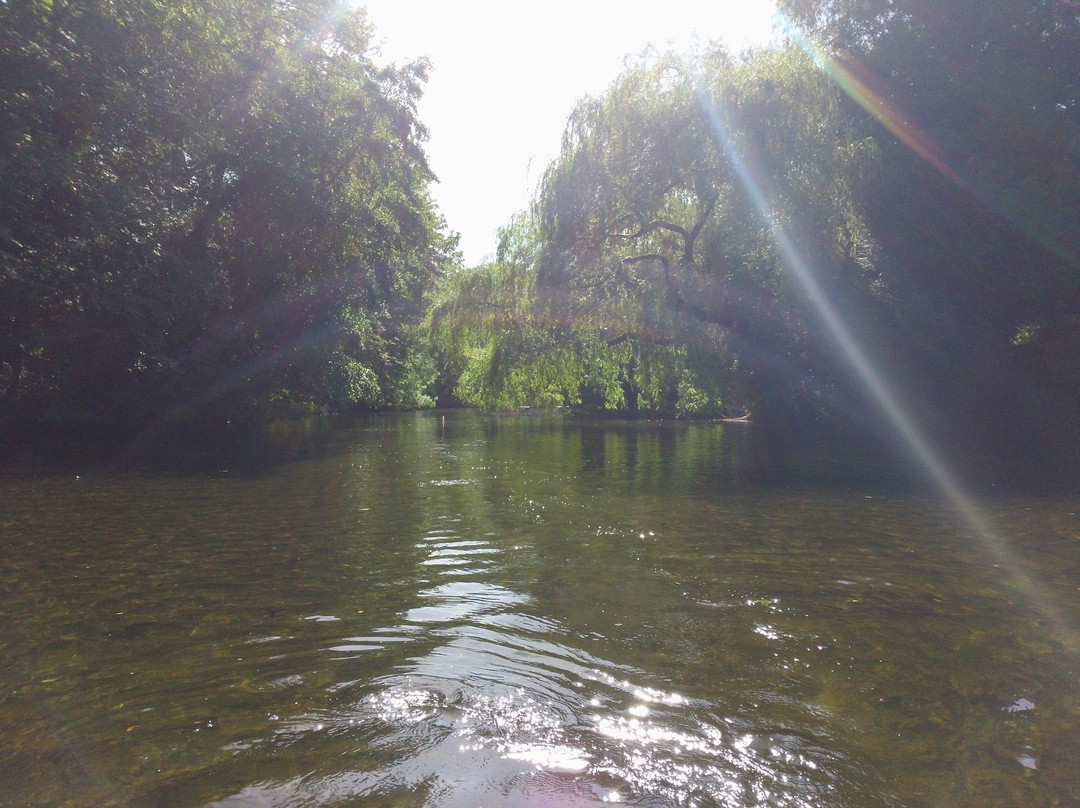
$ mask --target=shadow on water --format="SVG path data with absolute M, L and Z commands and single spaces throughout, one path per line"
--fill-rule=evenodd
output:
M 156 474 L 178 476 L 226 472 L 245 475 L 270 474 L 284 465 L 347 452 L 349 445 L 346 436 L 356 431 L 385 428 L 386 419 L 378 416 L 332 417 L 321 416 L 278 421 L 257 426 L 224 424 L 183 424 L 143 431 L 133 435 L 47 425 L 32 435 L 12 435 L 0 445 L 0 456 L 4 461 L 0 474 L 9 477 L 75 474 L 116 473 Z
M 637 442 L 659 441 L 662 462 L 672 462 L 688 431 L 711 433 L 711 456 L 701 458 L 694 479 L 704 489 L 825 487 L 877 492 L 934 492 L 918 464 L 905 454 L 905 449 L 862 434 L 811 433 L 777 436 L 753 423 L 604 418 L 591 419 L 558 411 L 535 411 L 529 415 L 485 415 L 471 411 L 446 411 L 398 414 L 299 418 L 258 425 L 182 424 L 144 430 L 133 435 L 43 424 L 32 434 L 11 433 L 0 440 L 0 477 L 124 472 L 175 475 L 231 473 L 245 475 L 270 474 L 284 465 L 349 452 L 351 436 L 359 432 L 406 428 L 415 419 L 433 419 L 447 439 L 479 429 L 491 437 L 516 431 L 541 440 L 566 430 L 578 434 L 584 463 L 602 469 L 607 451 L 616 451 L 615 462 L 634 469 Z M 952 471 L 973 494 L 1049 494 L 1080 495 L 1080 468 L 1018 453 L 1012 464 L 973 451 L 951 455 Z
M 598 473 L 608 464 L 634 477 L 639 461 L 639 446 L 654 453 L 640 462 L 657 465 L 667 480 L 676 480 L 703 493 L 739 490 L 791 490 L 821 488 L 831 491 L 841 489 L 870 493 L 908 493 L 925 488 L 915 470 L 879 444 L 831 441 L 819 436 L 805 436 L 797 442 L 779 440 L 758 430 L 755 424 L 742 422 L 626 421 L 573 421 L 568 427 L 579 434 L 583 463 Z M 691 462 L 691 470 L 678 467 Z

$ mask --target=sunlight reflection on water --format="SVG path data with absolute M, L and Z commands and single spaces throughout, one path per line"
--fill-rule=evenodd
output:
M 306 733 L 361 735 L 373 749 L 385 749 L 393 761 L 379 773 L 335 774 L 324 780 L 307 779 L 245 791 L 214 805 L 287 804 L 309 798 L 320 803 L 403 789 L 433 806 L 457 806 L 495 804 L 579 805 L 620 803 L 683 806 L 740 806 L 762 804 L 810 808 L 823 785 L 821 771 L 842 762 L 806 736 L 780 728 L 767 734 L 749 732 L 746 723 L 731 717 L 717 717 L 678 693 L 638 682 L 639 673 L 550 640 L 569 632 L 551 620 L 526 613 L 530 598 L 507 587 L 474 580 L 456 580 L 423 590 L 418 595 L 429 603 L 404 612 L 407 623 L 431 624 L 426 637 L 444 639 L 422 655 L 410 658 L 399 672 L 380 678 L 353 706 L 334 714 L 301 719 L 278 731 L 296 745 Z M 487 542 L 463 540 L 442 531 L 427 548 L 435 556 L 446 552 L 473 553 Z M 383 648 L 374 638 L 357 638 L 329 650 L 360 653 Z M 781 635 L 760 625 L 756 630 L 773 640 Z M 404 628 L 387 627 L 383 635 L 402 635 Z
M 402 789 L 425 793 L 424 805 L 530 804 L 530 795 L 542 794 L 562 806 L 622 802 L 640 805 L 707 806 L 811 806 L 820 804 L 815 798 L 825 787 L 819 769 L 837 764 L 836 758 L 806 739 L 787 732 L 754 734 L 733 718 L 710 723 L 681 710 L 688 703 L 676 694 L 642 688 L 601 671 L 579 670 L 584 678 L 574 683 L 549 681 L 542 699 L 524 688 L 461 685 L 450 673 L 441 681 L 413 674 L 393 677 L 347 712 L 294 723 L 281 731 L 299 742 L 302 735 L 344 732 L 371 736 L 372 747 L 385 749 L 394 760 L 380 772 L 337 773 L 324 780 L 305 779 L 250 788 L 214 806 L 285 805 L 307 798 L 319 803 Z M 392 750 L 409 748 L 409 756 L 399 757 Z M 642 694 L 653 707 L 644 708 Z

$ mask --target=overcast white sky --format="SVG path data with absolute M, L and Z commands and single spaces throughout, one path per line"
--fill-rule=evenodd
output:
M 476 265 L 495 251 L 497 230 L 528 205 L 544 167 L 555 156 L 567 116 L 581 95 L 602 93 L 622 69 L 626 56 L 639 54 L 650 44 L 686 49 L 720 39 L 734 51 L 767 41 L 772 35 L 774 0 L 655 0 L 651 3 L 601 0 L 527 0 L 360 0 L 374 25 L 384 60 L 402 62 L 424 55 L 432 59 L 433 71 L 418 113 L 431 132 L 426 150 L 439 181 L 432 192 L 451 229 L 460 233 L 466 265 Z

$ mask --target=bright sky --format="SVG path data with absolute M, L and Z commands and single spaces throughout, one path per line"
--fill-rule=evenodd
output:
M 771 38 L 774 0 L 665 0 L 649 2 L 590 0 L 361 0 L 374 24 L 383 59 L 400 63 L 422 56 L 430 57 L 434 68 L 418 113 L 431 132 L 426 151 L 439 181 L 432 191 L 450 229 L 459 232 L 466 265 L 476 265 L 495 252 L 498 230 L 529 203 L 544 168 L 556 154 L 567 116 L 580 96 L 601 94 L 621 71 L 626 57 L 639 54 L 650 44 L 684 50 L 719 39 L 736 52 L 752 44 L 762 44 Z

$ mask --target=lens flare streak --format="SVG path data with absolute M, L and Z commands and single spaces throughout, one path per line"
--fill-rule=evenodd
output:
M 1017 560 L 1008 548 L 1004 538 L 982 514 L 978 504 L 965 490 L 946 462 L 905 409 L 889 384 L 846 324 L 844 318 L 819 282 L 811 265 L 800 252 L 778 216 L 774 212 L 757 177 L 758 173 L 732 137 L 731 116 L 703 85 L 699 88 L 699 98 L 716 136 L 728 154 L 740 183 L 768 227 L 785 265 L 810 302 L 842 357 L 853 370 L 927 477 L 947 499 L 964 522 L 978 537 L 982 544 L 1043 617 L 1052 623 L 1072 653 L 1080 653 L 1080 632 L 1043 597 L 1036 584 L 1021 570 Z M 905 136 L 925 151 L 929 159 L 936 160 L 922 136 L 916 137 L 916 129 L 907 126 Z

